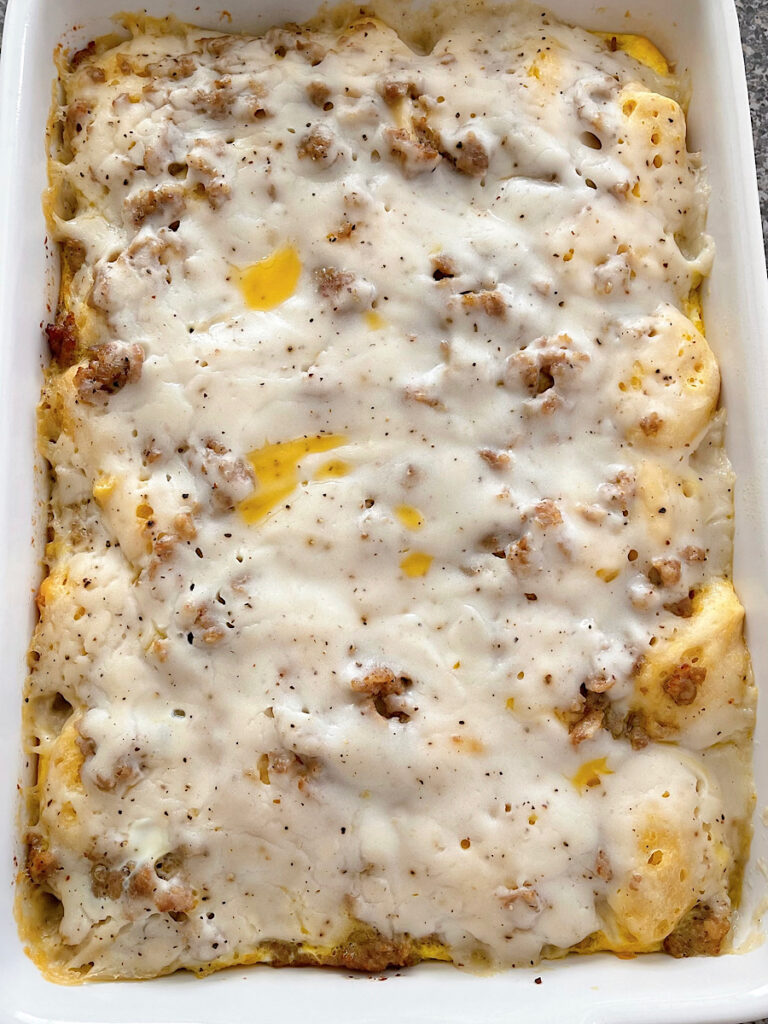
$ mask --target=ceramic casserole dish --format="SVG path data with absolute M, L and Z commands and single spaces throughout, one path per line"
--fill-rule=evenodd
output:
M 483 977 L 431 964 L 388 975 L 386 985 L 369 988 L 377 979 L 330 970 L 270 971 L 265 969 L 229 970 L 203 980 L 180 974 L 140 984 L 114 983 L 65 988 L 46 982 L 23 952 L 13 915 L 14 881 L 21 853 L 17 826 L 19 781 L 23 778 L 19 707 L 40 568 L 45 520 L 44 471 L 35 464 L 35 409 L 45 355 L 41 326 L 50 320 L 56 294 L 56 254 L 48 248 L 40 197 L 45 185 L 44 131 L 51 99 L 52 53 L 58 42 L 75 49 L 113 28 L 100 0 L 11 0 L 4 33 L 0 96 L 4 158 L 0 164 L 2 275 L 0 282 L 0 378 L 4 485 L 0 491 L 0 524 L 6 541 L 0 550 L 0 579 L 6 591 L 1 625 L 5 713 L 1 718 L 0 829 L 0 1021 L 122 1022 L 239 1022 L 259 1018 L 276 1021 L 451 1022 L 463 1024 L 500 1021 L 649 1022 L 743 1023 L 768 1014 L 768 947 L 761 942 L 760 915 L 766 907 L 768 836 L 762 813 L 766 803 L 768 712 L 759 703 L 754 766 L 757 794 L 752 853 L 746 874 L 739 929 L 742 953 L 715 959 L 674 960 L 654 955 L 626 961 L 603 955 L 577 957 Z M 762 416 L 768 391 L 768 363 L 762 339 L 768 301 L 747 98 L 736 13 L 730 0 L 643 0 L 631 7 L 592 0 L 552 0 L 546 5 L 562 19 L 593 29 L 639 33 L 652 39 L 690 82 L 689 148 L 703 151 L 711 189 L 708 228 L 718 246 L 714 269 L 703 294 L 708 338 L 720 362 L 728 420 L 727 449 L 737 477 L 734 579 L 747 611 L 747 635 L 759 688 L 768 666 L 768 444 Z M 157 15 L 169 13 L 209 28 L 259 32 L 280 21 L 306 19 L 316 8 L 312 0 L 231 0 L 227 12 L 203 0 L 154 0 L 141 9 Z

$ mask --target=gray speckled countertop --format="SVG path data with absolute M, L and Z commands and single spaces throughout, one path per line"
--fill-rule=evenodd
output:
M 756 155 L 758 181 L 761 203 L 764 241 L 768 247 L 768 0 L 735 0 L 739 14 L 750 96 L 750 100 Z M 7 0 L 0 0 L 0 29 L 4 18 Z M 131 4 L 114 3 L 115 8 L 131 7 Z M 753 1024 L 768 1024 L 767 1019 Z
M 749 89 L 761 205 L 764 240 L 768 243 L 768 0 L 735 0 L 739 14 Z

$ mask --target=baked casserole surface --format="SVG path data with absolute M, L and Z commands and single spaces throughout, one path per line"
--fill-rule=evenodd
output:
M 61 251 L 61 286 L 40 413 L 39 443 L 50 470 L 49 538 L 26 694 L 26 736 L 36 775 L 25 795 L 27 860 L 19 879 L 19 925 L 37 963 L 56 980 L 135 978 L 248 963 L 321 964 L 376 971 L 429 958 L 494 969 L 579 952 L 715 954 L 730 947 L 753 802 L 749 768 L 754 697 L 739 602 L 731 582 L 732 477 L 723 446 L 718 365 L 705 337 L 698 291 L 712 261 L 701 160 L 687 149 L 681 90 L 664 57 L 644 38 L 595 34 L 561 24 L 539 7 L 446 9 L 431 22 L 356 10 L 247 38 L 139 16 L 123 17 L 123 32 L 63 57 L 50 129 L 49 228 Z

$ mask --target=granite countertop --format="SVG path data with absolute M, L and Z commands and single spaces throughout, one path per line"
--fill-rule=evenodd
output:
M 768 243 L 768 0 L 736 0 L 740 21 L 749 89 L 761 206 L 764 242 Z
M 739 15 L 750 96 L 750 104 L 755 145 L 758 182 L 761 204 L 764 241 L 768 248 L 768 0 L 735 0 Z M 0 0 L 0 27 L 4 18 L 7 0 Z M 132 5 L 115 3 L 115 9 Z M 768 1024 L 767 1019 L 753 1024 Z

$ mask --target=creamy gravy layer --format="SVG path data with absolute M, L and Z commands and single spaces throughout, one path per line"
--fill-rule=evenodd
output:
M 28 693 L 40 773 L 30 875 L 62 904 L 47 934 L 47 960 L 91 976 L 139 976 L 258 958 L 276 960 L 280 942 L 324 955 L 354 932 L 462 963 L 525 964 L 573 947 L 715 953 L 726 943 L 749 815 L 748 748 L 753 704 L 740 605 L 731 588 L 731 474 L 722 448 L 718 366 L 703 335 L 695 290 L 710 268 L 713 246 L 703 230 L 707 199 L 698 157 L 688 152 L 675 83 L 595 35 L 563 25 L 537 7 L 467 13 L 425 53 L 415 52 L 381 21 L 363 16 L 345 28 L 276 29 L 257 39 L 136 21 L 132 39 L 84 54 L 66 76 L 51 218 L 72 270 L 61 295 L 80 348 L 52 374 L 42 405 L 43 450 L 53 469 L 53 533 Z

